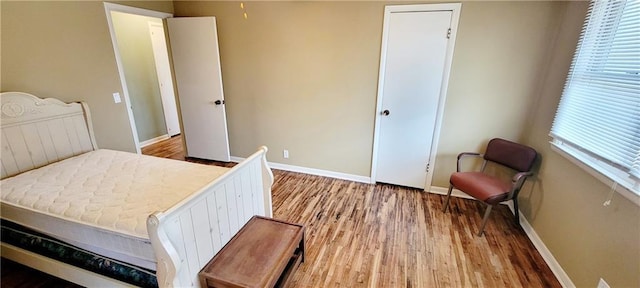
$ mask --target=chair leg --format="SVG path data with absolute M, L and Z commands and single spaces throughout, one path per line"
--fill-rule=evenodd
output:
M 486 210 L 482 221 L 480 230 L 478 234 L 478 236 L 482 236 L 483 232 L 484 234 L 484 229 L 487 222 L 490 214 L 493 207 L 493 205 L 488 205 L 487 209 Z
M 517 198 L 513 198 L 514 207 L 515 223 L 518 225 L 516 226 L 520 226 L 519 213 L 518 201 Z
M 453 185 L 450 185 L 447 195 L 447 196 L 444 208 L 443 207 L 443 212 L 447 212 L 445 211 L 447 210 L 450 199 L 451 193 L 452 193 Z

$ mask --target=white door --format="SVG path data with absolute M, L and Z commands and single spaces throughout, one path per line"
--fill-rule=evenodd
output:
M 377 150 L 373 177 L 375 181 L 424 189 L 428 188 L 427 177 L 434 144 L 441 105 L 444 101 L 443 84 L 445 77 L 453 11 L 406 11 L 407 5 L 400 11 L 386 10 L 379 85 L 378 126 L 376 136 Z M 422 7 L 429 5 L 416 5 Z
M 219 53 L 215 17 L 189 17 L 185 18 L 167 18 L 170 43 L 171 48 L 178 95 L 183 124 L 183 134 L 186 144 L 187 156 L 220 161 L 230 161 L 229 147 Z
M 171 70 L 168 57 L 167 46 L 164 31 L 162 23 L 148 22 L 153 51 L 157 76 L 160 87 L 161 100 L 162 104 L 167 132 L 170 137 L 181 133 L 172 79 Z

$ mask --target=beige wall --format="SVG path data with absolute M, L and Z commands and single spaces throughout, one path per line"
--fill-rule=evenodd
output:
M 80 1 L 76 2 L 56 1 L 28 2 L 1 1 L 1 50 L 0 91 L 23 91 L 43 97 L 53 97 L 68 101 L 86 100 L 92 109 L 93 122 L 99 147 L 130 151 L 135 151 L 135 146 L 124 104 L 114 104 L 111 94 L 115 92 L 123 93 L 116 65 L 114 53 L 103 3 L 96 1 Z M 171 2 L 153 2 L 135 1 L 126 4 L 171 13 L 173 9 Z
M 167 134 L 159 85 L 149 28 L 149 22 L 162 24 L 162 19 L 118 12 L 112 12 L 112 19 L 124 72 L 138 135 L 140 142 Z
M 217 19 L 223 81 L 227 110 L 231 155 L 247 157 L 261 144 L 270 147 L 269 161 L 360 175 L 369 175 L 371 157 L 377 77 L 381 36 L 383 3 L 302 2 L 244 2 L 249 19 L 244 19 L 238 2 L 175 2 L 176 16 L 216 15 Z M 289 160 L 282 157 L 283 148 L 290 151 Z
M 521 209 L 536 231 L 577 287 L 595 287 L 600 277 L 604 278 L 612 287 L 640 287 L 640 208 L 619 194 L 613 194 L 612 204 L 606 207 L 601 204 L 609 197 L 610 188 L 562 156 L 550 149 L 548 135 L 563 87 L 587 8 L 587 3 L 583 2 L 570 3 L 554 41 L 551 46 L 536 104 L 532 110 L 529 127 L 526 132 L 527 143 L 537 149 L 542 157 L 541 166 L 534 182 L 528 184 L 520 195 Z
M 540 74 L 547 57 L 548 46 L 551 41 L 564 9 L 564 3 L 558 2 L 464 2 L 460 21 L 442 127 L 433 180 L 433 186 L 448 187 L 450 172 L 455 171 L 456 155 L 462 151 L 482 151 L 491 138 L 499 137 L 516 141 L 523 140 L 523 131 L 528 124 L 527 117 L 538 92 Z
M 231 152 L 234 156 L 247 156 L 259 145 L 266 145 L 271 149 L 269 160 L 276 162 L 364 176 L 369 176 L 370 171 L 383 15 L 385 2 L 245 2 L 248 19 L 244 19 L 238 2 L 175 2 L 176 16 L 217 16 L 223 79 L 227 102 Z M 539 80 L 538 76 L 553 29 L 558 21 L 563 3 L 541 2 L 464 2 L 462 10 L 435 170 L 433 185 L 446 187 L 449 173 L 455 168 L 455 156 L 459 151 L 479 150 L 492 136 L 520 140 Z M 289 149 L 290 159 L 282 158 L 282 149 Z

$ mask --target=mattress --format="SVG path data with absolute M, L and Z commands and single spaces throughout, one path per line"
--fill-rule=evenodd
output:
M 2 207 L 1 214 L 4 218 L 87 250 L 122 261 L 150 269 L 155 270 L 155 256 L 149 240 L 146 225 L 147 217 L 154 212 L 166 210 L 185 198 L 201 189 L 209 183 L 226 172 L 228 168 L 212 166 L 103 149 L 83 154 L 5 179 L 0 182 Z

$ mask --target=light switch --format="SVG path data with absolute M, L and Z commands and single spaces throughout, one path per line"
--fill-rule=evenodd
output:
M 119 93 L 117 92 L 115 93 L 113 93 L 113 98 L 115 103 L 119 103 L 121 102 L 121 98 Z

